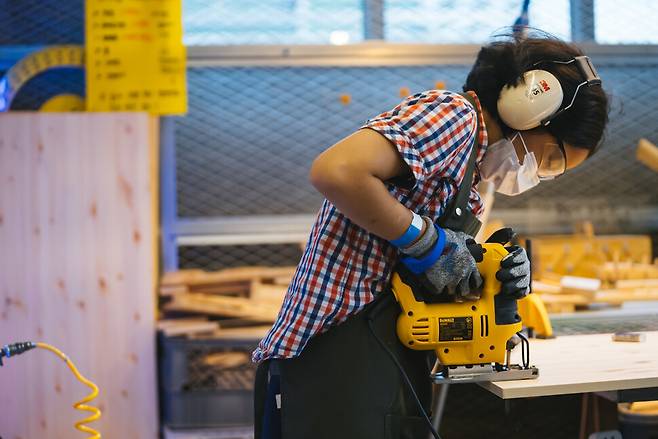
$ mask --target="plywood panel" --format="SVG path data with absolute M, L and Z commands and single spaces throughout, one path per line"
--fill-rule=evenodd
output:
M 646 341 L 638 343 L 612 341 L 611 334 L 604 334 L 565 336 L 550 340 L 531 340 L 531 363 L 539 367 L 539 378 L 535 380 L 527 380 L 487 383 L 482 385 L 502 398 L 514 398 L 630 389 L 658 387 L 658 332 L 647 332 Z M 520 345 L 513 354 L 513 362 L 520 363 Z
M 26 340 L 49 342 L 60 348 L 72 358 L 82 372 L 99 385 L 101 393 L 96 402 L 103 411 L 103 417 L 93 425 L 107 438 L 155 438 L 157 434 L 157 414 L 154 335 L 155 312 L 157 205 L 157 120 L 143 114 L 25 114 L 0 114 L 0 344 Z M 0 436 L 14 439 L 87 437 L 73 429 L 74 421 L 84 417 L 70 406 L 89 391 L 76 381 L 62 362 L 49 352 L 36 350 L 8 360 L 0 372 Z

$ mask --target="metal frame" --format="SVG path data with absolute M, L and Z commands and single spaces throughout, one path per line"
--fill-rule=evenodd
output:
M 364 38 L 367 40 L 371 40 L 375 39 L 384 40 L 384 0 L 363 0 L 364 22 Z
M 266 244 L 297 243 L 306 241 L 315 218 L 315 215 L 277 215 L 221 217 L 197 219 L 180 219 L 176 224 L 172 235 L 176 237 L 175 242 L 179 246 L 228 245 L 251 244 Z
M 477 45 L 405 44 L 380 42 L 378 41 L 338 46 L 322 45 L 293 45 L 213 46 L 196 46 L 187 48 L 188 66 L 192 68 L 199 67 L 230 66 L 295 67 L 306 66 L 310 67 L 373 66 L 430 65 L 471 64 L 482 46 Z M 588 43 L 579 45 L 597 64 L 628 65 L 647 64 L 647 57 L 655 63 L 658 59 L 658 45 L 601 45 Z
M 160 117 L 160 129 L 159 133 L 160 151 L 160 205 L 162 264 L 163 271 L 173 271 L 178 269 L 178 249 L 177 236 L 175 232 L 176 225 L 178 221 L 177 212 L 176 167 L 175 122 L 174 116 Z
M 458 64 L 471 63 L 481 46 L 475 45 L 402 44 L 374 41 L 339 46 L 325 45 L 260 45 L 238 46 L 196 46 L 187 48 L 188 67 L 237 66 L 280 66 L 284 67 L 299 66 L 365 66 L 443 64 Z
M 571 38 L 573 42 L 595 42 L 595 25 L 594 4 L 594 0 L 570 0 Z

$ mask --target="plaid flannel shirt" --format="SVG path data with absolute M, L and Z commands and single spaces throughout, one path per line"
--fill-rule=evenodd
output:
M 292 280 L 275 323 L 253 353 L 252 358 L 256 363 L 269 358 L 290 358 L 298 356 L 311 338 L 342 322 L 360 310 L 388 287 L 392 270 L 397 260 L 398 250 L 386 240 L 373 234 L 353 223 L 326 199 L 317 216 L 303 254 Z M 476 104 L 476 109 L 460 94 L 439 90 L 431 90 L 410 96 L 393 109 L 367 121 L 361 128 L 375 130 L 385 137 L 395 146 L 413 174 L 409 185 L 387 182 L 388 191 L 401 203 L 414 212 L 437 220 L 456 193 L 464 175 L 476 130 L 476 117 L 483 112 L 474 92 L 469 92 Z M 487 141 L 486 128 L 480 115 L 480 128 L 477 138 L 479 163 L 486 151 Z M 476 214 L 480 214 L 483 207 L 478 192 L 472 187 L 468 206 Z M 474 186 L 479 180 L 476 172 Z

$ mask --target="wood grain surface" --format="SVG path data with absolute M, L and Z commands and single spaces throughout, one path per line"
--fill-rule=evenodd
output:
M 9 113 L 0 115 L 0 344 L 29 340 L 46 342 L 57 346 L 75 362 L 81 372 L 100 386 L 100 395 L 94 402 L 103 412 L 101 420 L 89 425 L 101 432 L 104 438 L 152 439 L 158 437 L 155 362 L 155 297 L 157 261 L 157 120 L 143 114 L 72 114 Z M 76 380 L 63 362 L 47 351 L 35 350 L 8 360 L 0 372 L 0 436 L 13 439 L 87 437 L 73 428 L 74 422 L 87 416 L 72 408 L 72 404 L 88 394 L 88 389 Z
M 658 332 L 646 332 L 646 341 L 641 343 L 623 342 L 613 342 L 611 334 L 563 336 L 550 340 L 531 340 L 531 363 L 539 368 L 539 378 L 535 380 L 526 380 L 486 383 L 481 385 L 503 399 L 616 390 L 658 387 Z M 520 364 L 520 346 L 516 347 L 511 360 Z

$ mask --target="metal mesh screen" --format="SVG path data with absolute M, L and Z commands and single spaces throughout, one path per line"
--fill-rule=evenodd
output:
M 190 109 L 188 116 L 180 120 L 176 131 L 177 145 L 179 216 L 203 216 L 312 213 L 320 206 L 321 198 L 308 182 L 307 174 L 312 161 L 321 151 L 356 129 L 368 118 L 397 104 L 400 100 L 400 88 L 414 91 L 431 89 L 439 79 L 458 89 L 465 71 L 462 67 L 443 67 L 440 71 L 432 67 L 413 68 L 194 68 L 189 71 Z M 349 96 L 351 101 L 348 105 L 341 103 L 341 96 Z
M 389 0 L 385 2 L 384 25 L 386 39 L 391 41 L 453 43 L 480 43 L 487 40 L 490 36 L 500 32 L 502 27 L 512 25 L 521 12 L 522 1 L 514 0 L 492 1 L 470 0 L 443 0 L 423 1 Z M 636 0 L 621 7 L 617 0 L 531 0 L 529 5 L 528 20 L 530 26 L 541 29 L 563 39 L 578 41 L 596 41 L 602 44 L 658 44 L 658 33 L 654 31 L 658 17 L 658 3 L 651 0 Z
M 393 41 L 449 43 L 480 43 L 504 27 L 511 26 L 521 11 L 522 0 L 381 0 L 272 0 L 265 2 L 254 0 L 184 0 L 185 43 L 189 45 L 245 44 L 339 44 L 359 42 L 366 38 L 383 38 Z M 658 34 L 654 30 L 658 15 L 658 4 L 651 0 L 636 0 L 622 8 L 616 0 L 531 0 L 528 13 L 529 24 L 566 39 L 583 40 L 595 39 L 604 44 L 658 43 Z M 0 0 L 0 45 L 28 45 L 82 43 L 84 38 L 84 0 Z
M 357 42 L 366 39 L 384 39 L 397 42 L 480 43 L 507 26 L 511 26 L 520 14 L 523 0 L 355 0 L 279 0 L 264 2 L 253 0 L 185 0 L 185 42 L 190 45 L 236 44 L 340 44 Z M 650 0 L 636 0 L 621 9 L 615 0 L 531 0 L 527 16 L 529 25 L 549 32 L 561 38 L 582 41 L 596 40 L 605 44 L 658 43 L 658 34 L 653 31 L 658 15 L 658 4 Z
M 84 0 L 0 0 L 0 45 L 37 45 L 75 43 L 82 44 L 84 39 L 84 24 L 83 20 L 84 10 Z
M 650 308 L 641 314 L 635 315 L 625 315 L 606 317 L 597 316 L 596 318 L 577 318 L 565 319 L 553 318 L 552 321 L 554 331 L 557 336 L 584 334 L 611 333 L 623 331 L 637 331 L 641 332 L 658 330 L 658 313 L 650 314 Z
M 273 244 L 266 245 L 203 246 L 179 247 L 180 268 L 201 268 L 207 270 L 215 270 L 246 265 L 285 266 L 293 266 L 298 264 L 302 254 L 300 244 Z
M 237 390 L 253 390 L 256 366 L 251 361 L 252 348 L 214 348 L 209 347 L 190 349 L 187 354 L 187 380 L 182 385 L 182 390 L 186 391 L 201 390 L 214 390 L 218 391 Z
M 357 42 L 363 39 L 363 12 L 361 0 L 269 0 L 265 2 L 254 0 L 187 0 L 183 3 L 184 10 L 185 44 L 192 45 L 232 44 L 319 44 Z
M 311 162 L 318 153 L 359 127 L 366 119 L 392 107 L 400 101 L 400 91 L 411 93 L 433 88 L 437 81 L 444 81 L 448 89 L 459 90 L 468 70 L 466 66 L 441 66 L 349 68 L 194 68 L 189 72 L 190 110 L 188 116 L 179 120 L 177 130 L 178 194 L 180 216 L 204 216 L 315 213 L 322 199 L 308 182 L 307 174 Z M 516 197 L 496 197 L 496 208 L 517 208 L 521 207 L 604 208 L 610 205 L 637 206 L 658 205 L 658 175 L 634 160 L 634 148 L 639 137 L 645 137 L 654 142 L 658 141 L 658 123 L 654 112 L 650 110 L 658 97 L 657 65 L 649 62 L 645 65 L 596 65 L 613 97 L 613 107 L 607 139 L 600 151 L 583 165 L 556 181 L 543 183 L 529 193 Z M 352 101 L 346 105 L 341 102 L 341 95 L 349 95 Z
M 651 0 L 636 0 L 623 4 L 614 0 L 595 0 L 594 5 L 594 20 L 595 38 L 598 43 L 605 44 L 658 44 L 658 32 L 656 32 L 656 23 L 658 19 L 658 3 Z
M 505 31 L 504 27 L 511 26 L 520 14 L 522 1 L 514 0 L 492 1 L 470 0 L 443 0 L 425 1 L 387 0 L 384 9 L 385 36 L 387 40 L 406 42 L 425 42 L 458 44 L 469 43 L 480 43 L 486 41 L 493 35 Z M 528 16 L 530 25 L 548 32 L 563 39 L 570 39 L 570 0 L 535 0 L 530 2 L 530 8 Z

